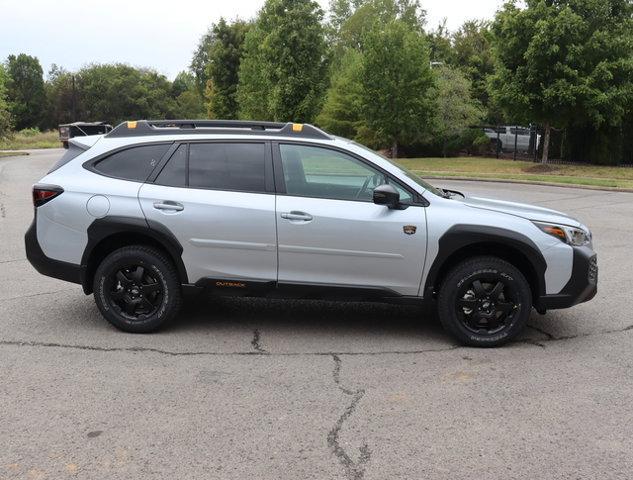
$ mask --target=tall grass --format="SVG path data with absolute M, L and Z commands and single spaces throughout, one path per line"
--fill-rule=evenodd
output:
M 28 128 L 17 132 L 13 132 L 5 137 L 0 137 L 0 150 L 42 149 L 43 148 L 57 148 L 62 147 L 58 137 L 58 132 L 53 130 L 49 131 L 41 132 L 37 129 Z

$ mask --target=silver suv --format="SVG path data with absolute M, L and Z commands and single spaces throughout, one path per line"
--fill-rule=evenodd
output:
M 534 206 L 465 196 L 458 192 L 439 189 L 362 145 L 328 134 L 311 125 L 236 121 L 129 121 L 105 135 L 71 138 L 69 151 L 33 189 L 35 218 L 25 237 L 27 257 L 40 273 L 80 284 L 87 295 L 92 293 L 103 316 L 116 327 L 129 332 L 149 332 L 177 316 L 184 295 L 204 291 L 219 295 L 336 299 L 406 303 L 435 302 L 443 326 L 465 345 L 494 346 L 508 341 L 524 328 L 533 307 L 542 314 L 548 309 L 569 307 L 592 298 L 596 294 L 597 269 L 590 231 L 575 219 L 555 211 Z

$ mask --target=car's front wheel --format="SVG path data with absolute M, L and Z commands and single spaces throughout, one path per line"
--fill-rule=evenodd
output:
M 104 317 L 117 328 L 131 333 L 145 333 L 154 331 L 177 315 L 181 304 L 181 295 L 179 279 L 175 269 L 171 262 L 161 251 L 147 246 L 138 245 L 121 248 L 109 254 L 97 268 L 94 279 L 94 295 L 96 304 Z
M 453 267 L 445 277 L 439 292 L 438 311 L 441 322 L 445 329 L 452 334 L 463 344 L 480 347 L 490 347 L 502 345 L 512 339 L 525 327 L 531 311 L 532 304 L 530 287 L 524 275 L 513 265 L 497 257 L 483 256 L 466 260 Z

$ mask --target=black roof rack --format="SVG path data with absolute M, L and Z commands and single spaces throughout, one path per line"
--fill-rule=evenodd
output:
M 109 138 L 188 134 L 207 134 L 220 133 L 224 134 L 285 136 L 299 138 L 326 139 L 333 139 L 330 135 L 316 127 L 308 124 L 285 123 L 275 122 L 231 120 L 139 120 L 121 123 L 105 136 Z

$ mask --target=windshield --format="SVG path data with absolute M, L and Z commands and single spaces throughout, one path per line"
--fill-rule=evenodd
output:
M 432 185 L 424 180 L 419 176 L 391 159 L 372 149 L 356 142 L 351 142 L 355 145 L 361 148 L 378 156 L 387 161 L 397 168 L 406 176 L 420 186 L 434 194 L 442 197 L 446 196 L 444 192 L 438 188 Z

